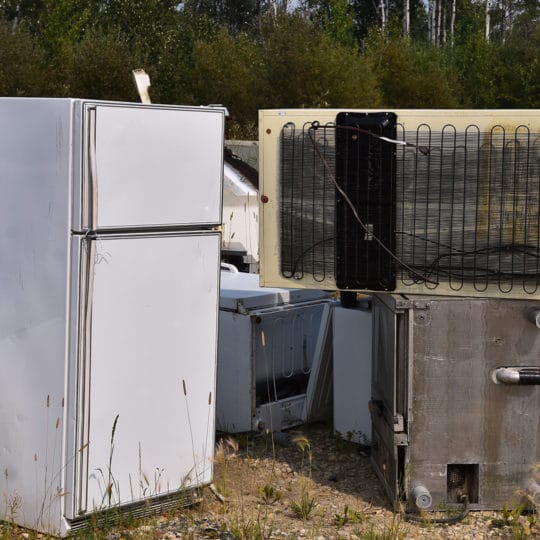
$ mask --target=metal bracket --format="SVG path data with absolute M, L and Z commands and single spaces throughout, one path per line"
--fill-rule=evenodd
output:
M 405 433 L 395 433 L 394 436 L 394 444 L 397 446 L 408 446 L 408 435 Z

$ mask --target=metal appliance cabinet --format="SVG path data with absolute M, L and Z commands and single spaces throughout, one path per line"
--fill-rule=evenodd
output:
M 213 401 L 216 369 L 220 234 L 212 229 L 221 223 L 224 109 L 149 105 L 69 99 L 1 98 L 0 111 L 0 518 L 55 535 L 66 535 L 85 525 L 93 513 L 116 506 L 141 513 L 183 501 L 187 489 L 212 482 L 215 413 Z
M 429 509 L 458 502 L 462 494 L 466 494 L 472 510 L 495 509 L 525 501 L 540 502 L 540 387 L 540 304 L 535 301 L 392 295 L 373 296 L 373 367 L 371 412 L 373 432 L 373 464 L 389 496 L 396 502 L 404 498 L 417 507 Z
M 264 288 L 258 287 L 258 275 L 236 272 L 222 272 L 221 277 L 216 407 L 216 423 L 219 430 L 232 433 L 269 429 L 275 431 L 299 425 L 311 417 L 313 402 L 327 396 L 327 391 L 331 391 L 331 375 L 324 371 L 331 365 L 325 356 L 332 303 L 327 293 L 312 290 Z M 324 392 L 316 387 L 317 379 L 323 380 Z

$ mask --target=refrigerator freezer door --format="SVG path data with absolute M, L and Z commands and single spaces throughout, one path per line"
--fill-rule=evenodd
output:
M 113 236 L 84 239 L 82 252 L 90 253 L 87 275 L 82 279 L 83 298 L 79 328 L 83 334 L 79 351 L 78 385 L 80 398 L 76 406 L 78 434 L 72 448 L 82 450 L 76 452 L 74 490 L 75 498 L 72 518 L 90 511 L 133 502 L 208 482 L 211 478 L 214 437 L 214 406 L 219 256 L 220 236 L 215 233 L 189 233 L 166 236 Z
M 220 109 L 170 108 L 151 106 L 88 105 L 85 113 L 86 135 L 84 167 L 83 212 L 82 228 L 95 230 L 202 225 L 212 225 L 221 223 L 221 189 L 223 170 L 223 141 L 224 111 Z

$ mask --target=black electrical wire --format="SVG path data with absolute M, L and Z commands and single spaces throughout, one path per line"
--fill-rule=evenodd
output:
M 325 168 L 331 181 L 342 196 L 352 212 L 355 218 L 367 235 L 368 235 L 391 257 L 402 267 L 425 282 L 430 283 L 434 285 L 438 285 L 438 282 L 433 281 L 425 276 L 421 275 L 403 261 L 391 250 L 368 228 L 360 217 L 356 208 L 346 192 L 338 183 L 333 172 L 318 147 L 314 138 L 311 133 L 311 130 L 316 130 L 319 126 L 318 122 L 314 122 L 308 130 L 309 136 L 314 148 Z M 362 132 L 367 131 L 357 128 L 353 128 Z
M 460 497 L 460 501 L 462 504 L 462 509 L 460 513 L 454 516 L 449 517 L 445 518 L 427 518 L 424 516 L 417 514 L 406 512 L 403 514 L 406 520 L 414 522 L 419 522 L 424 523 L 426 522 L 436 524 L 455 524 L 461 522 L 470 512 L 468 504 L 468 496 L 464 494 Z

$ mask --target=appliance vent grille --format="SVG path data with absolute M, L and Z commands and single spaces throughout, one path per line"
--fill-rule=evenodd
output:
M 472 124 L 462 131 L 449 124 L 441 131 L 434 131 L 425 123 L 413 131 L 406 131 L 398 124 L 395 130 L 397 142 L 381 139 L 379 131 L 355 130 L 334 124 L 320 125 L 313 121 L 299 129 L 288 123 L 281 132 L 280 218 L 281 232 L 281 269 L 284 276 L 299 278 L 310 275 L 317 281 L 335 278 L 340 289 L 394 290 L 396 279 L 404 285 L 420 283 L 433 290 L 442 283 L 457 292 L 468 282 L 480 293 L 495 284 L 503 294 L 518 288 L 529 294 L 537 294 L 540 282 L 540 136 L 521 126 L 511 129 L 497 126 L 487 133 Z M 355 218 L 350 205 L 336 188 L 336 182 L 347 194 L 360 219 Z M 348 118 L 348 126 L 354 126 L 354 119 Z M 391 229 L 391 234 L 384 233 L 383 226 Z M 374 243 L 380 245 L 378 251 L 373 250 Z

